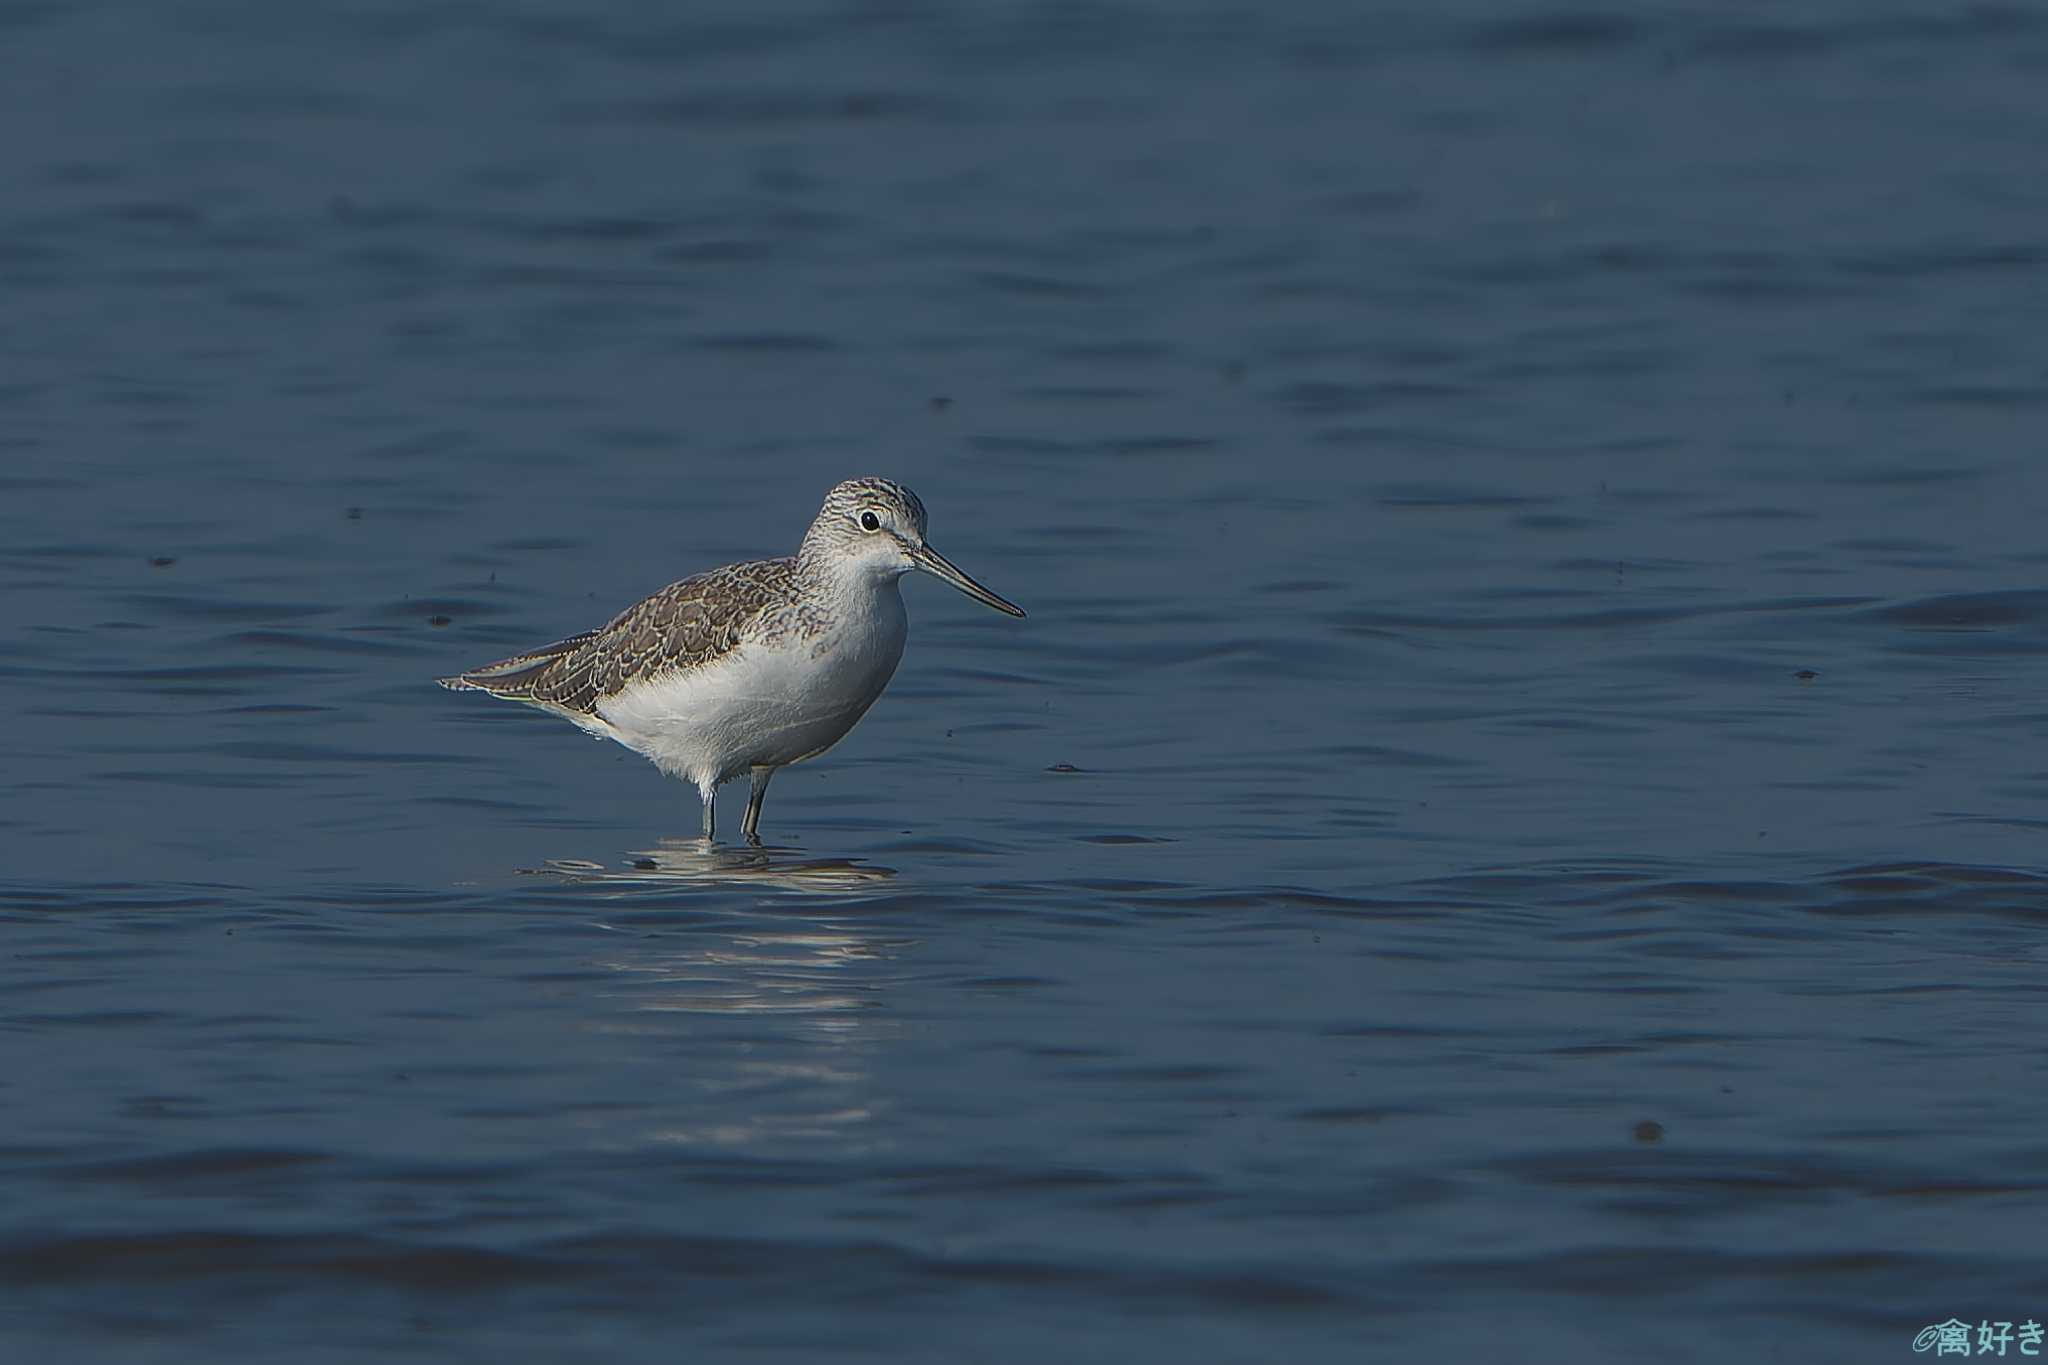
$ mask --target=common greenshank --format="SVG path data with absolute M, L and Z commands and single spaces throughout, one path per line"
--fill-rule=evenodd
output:
M 833 487 L 793 556 L 728 565 L 676 582 L 623 611 L 603 627 L 438 681 L 450 689 L 477 690 L 547 710 L 649 758 L 664 772 L 695 784 L 703 802 L 703 837 L 714 836 L 716 786 L 747 771 L 752 785 L 741 833 L 755 843 L 765 790 L 777 769 L 820 755 L 845 736 L 886 688 L 901 658 L 908 628 L 898 580 L 913 569 L 930 572 L 986 606 L 1022 618 L 1025 611 L 977 583 L 926 543 L 926 509 L 911 490 L 883 478 L 858 478 Z

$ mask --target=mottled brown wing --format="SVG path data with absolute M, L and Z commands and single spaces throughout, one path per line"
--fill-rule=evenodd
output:
M 595 714 L 598 700 L 636 681 L 668 672 L 701 666 L 727 653 L 741 641 L 746 625 L 778 600 L 794 561 L 779 560 L 729 566 L 674 583 L 622 612 L 603 628 L 439 681 L 449 687 L 479 689 L 501 697 L 579 714 Z

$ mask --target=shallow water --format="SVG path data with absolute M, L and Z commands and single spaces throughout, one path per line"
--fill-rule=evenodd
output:
M 1141 1359 L 1877 1359 L 1937 1321 L 2047 1319 L 2048 1103 L 2041 1044 L 2048 553 L 2040 534 L 2047 22 L 2022 7 L 1444 7 L 916 6 L 263 6 L 219 3 L 0 6 L 8 198 L 0 231 L 0 937 L 6 1350 L 74 1360 Z M 695 795 L 617 747 L 428 679 L 589 625 L 684 572 L 792 548 L 826 486 L 871 471 L 919 489 L 939 547 L 1032 615 L 1016 623 L 926 580 L 907 583 L 913 640 L 892 690 L 840 748 L 776 781 L 759 852 L 697 848 Z

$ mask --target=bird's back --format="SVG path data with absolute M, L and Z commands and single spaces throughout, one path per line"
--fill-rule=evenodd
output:
M 590 728 L 605 728 L 597 710 L 601 701 L 639 682 L 712 664 L 773 623 L 795 600 L 796 559 L 787 557 L 726 566 L 676 582 L 624 610 L 602 627 L 438 681 L 450 689 L 473 689 L 555 711 Z

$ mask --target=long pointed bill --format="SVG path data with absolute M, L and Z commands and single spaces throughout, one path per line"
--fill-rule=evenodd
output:
M 1022 609 L 993 593 L 978 583 L 929 546 L 912 548 L 911 555 L 918 567 L 946 581 L 968 596 L 994 609 L 1019 618 L 1027 615 Z

